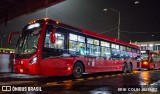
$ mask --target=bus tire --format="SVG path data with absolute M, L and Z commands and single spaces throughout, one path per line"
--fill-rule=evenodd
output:
M 82 77 L 83 73 L 83 67 L 82 63 L 78 62 L 76 62 L 73 68 L 73 76 L 74 78 L 78 78 Z
M 123 73 L 127 73 L 127 68 L 128 70 L 127 65 L 127 63 L 123 63 L 123 70 L 122 68 Z
M 132 72 L 133 68 L 132 63 L 129 63 L 128 67 L 128 71 L 129 73 Z

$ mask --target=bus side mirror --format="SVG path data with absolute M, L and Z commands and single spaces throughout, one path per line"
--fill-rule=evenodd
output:
M 55 34 L 56 30 L 57 29 L 53 28 L 51 33 L 50 34 L 50 41 L 53 45 L 54 42 L 55 44 L 56 38 Z
M 8 37 L 8 44 L 11 44 L 11 40 L 14 34 L 15 35 L 19 35 L 21 33 L 19 32 L 11 32 Z
M 11 44 L 11 38 L 12 34 L 10 33 L 8 37 L 8 44 Z

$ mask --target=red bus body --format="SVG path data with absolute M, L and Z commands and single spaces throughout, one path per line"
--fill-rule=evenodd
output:
M 142 58 L 141 64 L 141 68 L 144 69 L 159 69 L 160 67 L 160 54 L 158 53 L 153 52 L 155 51 L 146 50 L 145 51 L 141 51 L 142 57 L 144 57 L 143 55 L 145 54 L 145 58 L 146 59 Z
M 76 28 L 65 24 L 54 21 L 50 19 L 44 19 L 42 20 L 34 21 L 35 22 L 31 23 L 24 28 L 20 37 L 16 51 L 14 68 L 16 73 L 29 74 L 37 74 L 41 75 L 52 76 L 69 75 L 74 73 L 75 70 L 75 75 L 81 72 L 83 68 L 83 73 L 109 72 L 114 71 L 122 71 L 126 66 L 131 65 L 133 70 L 134 69 L 138 69 L 139 67 L 139 62 L 136 58 L 139 54 L 139 47 L 119 40 L 114 38 L 112 38 L 99 34 L 85 30 Z M 36 31 L 30 31 L 30 28 L 38 28 L 41 26 L 37 40 L 37 46 L 33 49 L 27 49 L 26 48 L 33 44 L 31 43 L 27 46 L 21 46 L 28 40 L 24 40 L 23 36 L 28 36 L 27 38 L 33 40 L 35 39 L 31 37 L 35 34 L 36 36 Z M 49 36 L 47 36 L 51 33 L 45 33 L 53 30 L 53 28 L 57 30 L 58 33 L 56 34 L 57 38 L 57 43 L 54 44 L 54 47 L 57 47 L 57 50 L 52 48 L 48 48 L 46 47 L 52 46 L 50 40 L 49 45 L 46 43 L 46 39 L 48 41 Z M 124 50 L 124 54 L 127 55 L 126 57 L 123 55 L 125 58 L 119 58 L 122 57 L 121 50 L 116 50 L 121 48 L 125 49 Z M 102 47 L 102 43 L 103 43 L 110 46 L 109 47 Z M 116 56 L 111 56 L 114 51 L 118 53 L 119 54 L 113 54 Z M 76 47 L 72 45 L 77 45 L 77 46 L 79 50 L 75 50 Z M 105 52 L 106 48 L 111 50 L 107 50 L 109 52 Z M 39 26 L 38 21 L 43 25 Z M 60 44 L 61 44 L 63 49 L 59 49 L 61 48 Z M 23 51 L 23 48 L 26 49 L 26 50 Z M 76 35 L 78 37 L 73 37 Z M 94 44 L 88 44 L 90 43 L 88 42 L 92 43 Z M 108 58 L 107 55 L 111 57 Z M 64 38 L 63 36 L 62 34 L 64 34 Z M 81 76 L 81 75 L 77 77 L 77 78 Z M 104 51 L 102 51 L 103 49 L 104 48 Z M 113 48 L 111 46 L 112 44 Z M 101 56 L 104 55 L 104 57 Z M 80 40 L 81 42 L 78 41 Z M 84 44 L 83 42 L 84 39 Z M 30 42 L 32 41 L 27 41 Z M 129 51 L 131 52 L 126 52 Z

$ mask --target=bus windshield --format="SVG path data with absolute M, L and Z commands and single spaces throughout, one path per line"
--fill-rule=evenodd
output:
M 144 60 L 148 60 L 148 55 L 146 51 L 141 51 L 141 59 Z
M 158 53 L 152 53 L 151 56 L 152 54 L 152 59 L 151 57 L 152 62 L 160 62 L 160 54 Z
M 20 34 L 17 45 L 16 50 L 16 54 L 22 55 L 27 54 L 32 54 L 36 52 L 37 48 L 38 40 L 40 36 L 40 32 L 42 28 L 42 24 L 41 26 L 40 23 L 33 23 L 35 24 L 30 24 L 24 27 L 21 34 Z

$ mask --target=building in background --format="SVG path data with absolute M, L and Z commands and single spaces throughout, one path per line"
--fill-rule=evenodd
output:
M 135 42 L 130 44 L 132 44 L 140 46 L 140 49 L 143 50 L 150 50 L 158 52 L 160 52 L 160 41 L 151 41 L 149 42 Z

